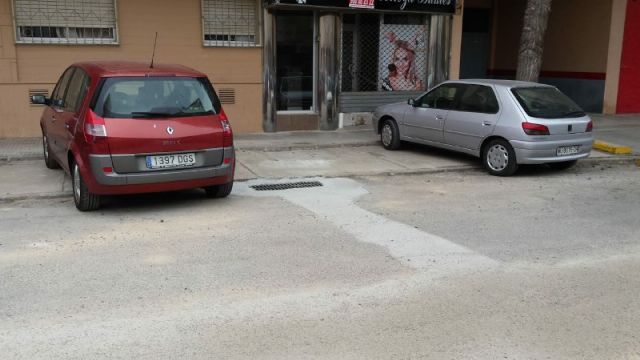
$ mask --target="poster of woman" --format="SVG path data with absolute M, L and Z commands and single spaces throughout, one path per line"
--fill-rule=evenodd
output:
M 411 25 L 381 24 L 380 38 L 380 61 L 379 80 L 381 78 L 380 89 L 387 91 L 420 91 L 425 90 L 426 66 L 426 43 L 427 35 L 426 26 L 422 25 Z

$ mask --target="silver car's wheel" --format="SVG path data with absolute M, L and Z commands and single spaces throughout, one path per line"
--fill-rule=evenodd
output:
M 509 154 L 507 150 L 503 145 L 499 144 L 494 144 L 488 151 L 486 160 L 490 168 L 495 171 L 503 171 L 507 166 L 509 162 Z
M 391 125 L 388 123 L 383 126 L 383 127 L 381 136 L 383 145 L 386 147 L 390 146 L 393 138 L 393 131 Z
M 380 131 L 381 141 L 384 148 L 388 150 L 395 150 L 400 148 L 401 144 L 399 132 L 398 127 L 395 121 L 391 118 L 387 118 L 383 120 L 382 127 Z
M 503 139 L 494 139 L 483 147 L 482 158 L 485 167 L 490 174 L 500 176 L 509 176 L 515 173 L 518 166 L 515 152 L 509 142 Z

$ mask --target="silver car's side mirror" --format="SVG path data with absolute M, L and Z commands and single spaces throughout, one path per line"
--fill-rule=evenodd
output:
M 411 98 L 412 99 L 408 99 L 408 105 L 415 106 L 415 99 Z

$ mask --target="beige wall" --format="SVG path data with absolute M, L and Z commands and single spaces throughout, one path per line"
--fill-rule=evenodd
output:
M 88 46 L 80 45 L 15 45 L 11 15 L 11 0 L 0 0 L 0 137 L 39 135 L 38 120 L 42 109 L 28 105 L 28 90 L 46 88 L 51 89 L 62 71 L 73 62 L 89 60 L 126 60 L 149 61 L 152 51 L 154 35 L 158 31 L 158 44 L 156 52 L 156 63 L 178 63 L 189 66 L 208 74 L 217 89 L 231 88 L 236 90 L 236 104 L 228 104 L 224 106 L 236 132 L 249 132 L 262 131 L 262 109 L 261 48 L 221 48 L 203 47 L 202 40 L 200 0 L 183 0 L 179 2 L 168 0 L 119 0 L 118 8 L 119 45 Z
M 460 72 L 462 40 L 462 26 L 463 20 L 464 6 L 468 0 L 458 0 L 457 5 L 456 12 L 453 17 L 452 26 L 451 44 L 450 59 L 449 78 L 456 81 L 460 76 Z
M 545 42 L 545 47 L 542 70 L 547 71 L 582 72 L 606 73 L 607 61 L 612 0 L 589 0 L 587 7 L 584 0 L 554 0 L 552 6 Z M 492 69 L 509 70 L 515 70 L 517 65 L 517 54 L 525 6 L 525 0 L 497 0 L 495 14 L 495 44 L 490 66 Z
M 606 114 L 616 114 L 617 105 L 623 44 L 626 15 L 627 0 L 613 0 L 609 41 L 607 71 L 605 83 L 604 106 L 603 112 Z
M 547 33 L 545 39 L 545 48 L 543 70 L 556 71 L 589 72 L 605 73 L 606 69 L 612 0 L 590 0 L 587 7 L 584 0 L 557 0 L 553 2 Z

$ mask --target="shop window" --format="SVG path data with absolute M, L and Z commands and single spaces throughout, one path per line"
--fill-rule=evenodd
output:
M 13 11 L 16 30 L 16 42 L 21 43 L 50 44 L 112 44 L 117 42 L 117 31 L 115 9 L 115 0 L 13 0 Z
M 347 14 L 343 16 L 341 89 L 345 92 L 404 91 L 426 91 L 427 77 L 428 43 L 429 17 L 424 15 L 408 14 Z
M 204 46 L 211 46 L 236 47 L 249 47 L 259 45 L 259 15 L 258 1 L 254 0 L 202 0 Z

